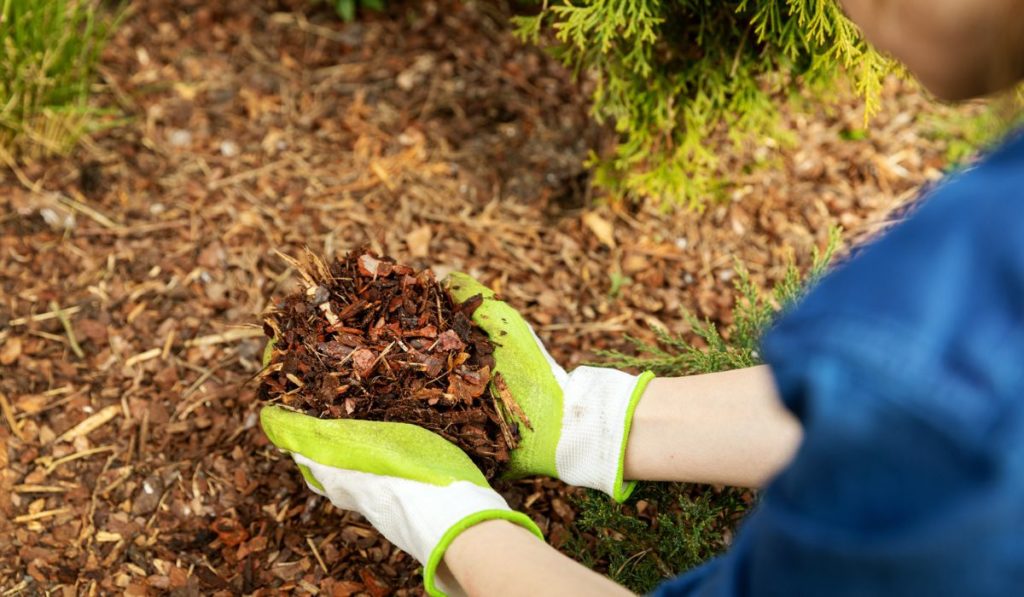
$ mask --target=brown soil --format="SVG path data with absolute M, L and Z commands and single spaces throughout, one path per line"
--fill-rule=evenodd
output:
M 588 119 L 585 90 L 545 53 L 519 43 L 510 33 L 507 4 L 454 0 L 410 2 L 352 24 L 340 23 L 327 4 L 279 0 L 153 0 L 136 3 L 105 55 L 98 101 L 130 117 L 128 122 L 98 134 L 72 156 L 0 170 L 0 589 L 33 595 L 62 590 L 67 594 L 419 594 L 419 565 L 380 537 L 365 521 L 308 492 L 293 463 L 268 444 L 259 427 L 255 382 L 265 337 L 258 321 L 272 297 L 286 296 L 301 284 L 294 269 L 275 252 L 298 255 L 306 245 L 330 258 L 362 245 L 417 268 L 466 271 L 500 293 L 529 319 L 556 359 L 568 368 L 594 359 L 595 349 L 626 348 L 624 333 L 650 339 L 649 324 L 686 334 L 685 312 L 726 324 L 735 298 L 730 280 L 736 260 L 746 265 L 759 286 L 776 281 L 790 258 L 805 267 L 812 246 L 824 244 L 830 224 L 842 223 L 849 239 L 872 233 L 889 221 L 889 212 L 941 173 L 946 143 L 927 132 L 938 109 L 912 87 L 893 81 L 865 139 L 841 135 L 864 126 L 858 101 L 783 117 L 797 143 L 754 142 L 725 159 L 725 199 L 697 214 L 597 203 L 590 197 L 584 163 L 588 149 L 601 149 L 611 134 Z M 570 487 L 537 477 L 497 486 L 513 507 L 527 512 L 557 547 L 573 532 Z
M 482 297 L 478 295 L 459 305 L 439 283 L 430 270 L 418 271 L 361 249 L 329 264 L 308 251 L 299 267 L 306 288 L 285 298 L 264 320 L 267 336 L 276 339 L 270 359 L 260 376 L 259 397 L 321 417 L 412 423 L 438 433 L 466 452 L 489 480 L 495 477 L 517 443 L 516 406 L 504 406 L 501 394 L 488 391 L 494 369 L 493 344 L 471 318 Z

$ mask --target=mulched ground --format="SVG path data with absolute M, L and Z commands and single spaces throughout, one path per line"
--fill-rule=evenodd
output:
M 588 120 L 584 92 L 546 54 L 518 43 L 508 31 L 509 6 L 490 2 L 423 1 L 346 26 L 322 6 L 271 0 L 209 2 L 157 0 L 137 3 L 104 57 L 102 101 L 130 115 L 128 124 L 99 134 L 72 157 L 0 172 L 0 587 L 6 594 L 142 594 L 419 593 L 418 565 L 379 537 L 358 515 L 338 511 L 306 490 L 291 461 L 273 450 L 258 428 L 255 383 L 263 343 L 258 314 L 297 286 L 297 275 L 275 250 L 294 255 L 306 246 L 331 257 L 361 245 L 442 276 L 456 267 L 477 276 L 525 312 L 556 357 L 570 367 L 591 359 L 596 348 L 624 348 L 623 332 L 646 337 L 649 324 L 685 333 L 684 311 L 728 323 L 734 262 L 746 263 L 758 285 L 777 280 L 791 254 L 802 265 L 833 222 L 847 227 L 850 239 L 869 234 L 943 166 L 944 143 L 924 136 L 937 109 L 907 85 L 893 82 L 867 139 L 848 140 L 864 123 L 855 102 L 812 114 L 787 116 L 798 143 L 785 149 L 769 141 L 751 144 L 725 164 L 730 200 L 698 214 L 664 215 L 651 208 L 592 206 L 582 162 L 589 147 L 604 147 L 610 134 Z M 556 546 L 565 540 L 574 515 L 561 483 L 529 478 L 501 489 L 514 507 L 525 508 Z

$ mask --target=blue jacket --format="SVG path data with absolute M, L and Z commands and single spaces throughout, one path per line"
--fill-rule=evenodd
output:
M 767 334 L 763 354 L 773 370 L 784 403 L 803 423 L 805 438 L 792 463 L 767 487 L 757 508 L 745 520 L 730 552 L 658 588 L 655 595 L 924 596 L 1024 595 L 1024 134 L 1011 139 L 976 167 L 947 180 L 906 221 L 832 273 Z

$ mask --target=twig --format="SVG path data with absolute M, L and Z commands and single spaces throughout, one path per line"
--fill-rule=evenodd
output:
M 167 360 L 170 354 L 170 352 L 176 333 L 173 328 L 168 334 L 165 340 L 161 353 L 161 357 L 163 360 Z
M 126 237 L 136 235 L 147 234 L 153 232 L 185 227 L 192 223 L 188 220 L 174 220 L 174 221 L 135 225 L 135 226 L 112 229 L 106 227 L 76 230 L 74 234 L 77 236 L 109 236 Z
M 21 484 L 13 486 L 12 490 L 16 493 L 63 493 L 68 491 L 69 489 L 65 487 L 33 484 Z
M 24 441 L 24 438 L 21 433 L 19 425 L 15 419 L 13 411 L 6 397 L 3 393 L 0 393 L 0 410 L 2 410 L 3 415 L 15 436 L 20 440 Z
M 108 445 L 101 447 L 80 451 L 58 459 L 51 462 L 45 469 L 46 474 L 53 472 L 58 467 L 69 462 L 80 459 L 89 457 L 104 452 L 113 452 L 116 448 L 112 445 Z
M 618 317 L 608 321 L 587 322 L 573 323 L 557 323 L 538 326 L 535 329 L 542 331 L 575 331 L 579 333 L 612 332 L 625 331 L 629 329 L 625 324 L 617 322 L 628 318 L 626 317 Z
M 115 222 L 97 210 L 75 199 L 63 195 L 59 195 L 56 200 L 71 209 L 79 212 L 93 220 L 105 228 L 113 230 L 119 230 L 124 227 Z
M 301 13 L 292 13 L 278 12 L 272 14 L 270 18 L 270 23 L 292 26 L 303 32 L 322 37 L 331 41 L 340 42 L 351 42 L 351 36 L 347 36 L 333 29 L 312 23 Z
M 32 514 L 22 515 L 14 518 L 14 523 L 24 523 L 60 515 L 71 512 L 71 508 L 65 508 L 59 508 L 51 510 L 47 510 Z
M 98 412 L 84 420 L 58 437 L 55 441 L 72 441 L 77 438 L 88 434 L 110 421 L 121 413 L 121 409 L 120 405 L 113 405 L 103 408 Z
M 150 410 L 146 409 L 143 413 L 142 421 L 139 428 L 138 453 L 140 459 L 144 459 L 146 455 L 146 448 L 148 441 L 150 417 Z
M 17 162 L 9 152 L 5 151 L 0 151 L 0 161 L 4 162 L 6 166 L 11 169 L 15 176 L 24 187 L 33 192 L 37 193 L 41 193 L 41 186 L 36 182 L 31 180 L 18 165 Z
M 392 341 L 377 357 L 371 366 L 371 370 L 389 353 L 396 343 L 395 341 Z
M 289 159 L 282 159 L 263 166 L 220 179 L 210 182 L 207 186 L 208 191 L 212 191 L 257 177 L 270 172 L 287 164 Z
M 329 574 L 328 569 L 317 548 L 311 537 L 307 537 L 307 542 L 310 547 L 313 554 L 325 574 Z
M 186 399 L 192 395 L 196 391 L 208 380 L 215 374 L 219 367 L 213 367 L 215 368 L 208 369 L 197 378 L 182 395 L 182 399 Z
M 239 340 L 264 336 L 262 329 L 256 328 L 236 328 L 221 333 L 195 338 L 184 342 L 184 347 L 207 346 L 231 342 Z
M 68 343 L 66 336 L 44 332 L 37 330 L 29 330 L 27 333 L 31 335 L 55 342 L 63 345 Z
M 31 322 L 39 322 L 57 318 L 61 312 L 65 316 L 69 316 L 78 313 L 82 308 L 78 306 L 74 306 L 63 309 L 60 309 L 48 312 L 13 319 L 8 322 L 8 326 L 12 327 L 17 326 L 24 326 Z
M 77 340 L 72 326 L 70 320 L 66 314 L 55 301 L 51 301 L 49 305 L 52 311 L 56 313 L 56 316 L 64 329 L 68 339 L 70 347 L 75 354 L 80 359 L 84 359 L 85 355 Z
M 0 594 L 4 597 L 19 595 L 27 588 L 29 583 L 28 580 L 23 580 L 23 581 L 15 585 L 1 593 Z
M 183 421 L 188 415 L 203 403 L 211 399 L 209 395 L 200 396 L 198 399 L 188 400 L 206 381 L 214 377 L 216 373 L 237 359 L 237 355 L 232 355 L 215 364 L 209 368 L 197 368 L 201 375 L 182 393 L 182 402 L 175 408 L 175 412 L 173 418 Z M 218 397 L 224 394 L 219 392 L 214 395 Z
M 135 365 L 161 356 L 163 352 L 163 348 L 154 348 L 141 353 L 137 354 L 127 359 L 124 364 L 127 368 Z

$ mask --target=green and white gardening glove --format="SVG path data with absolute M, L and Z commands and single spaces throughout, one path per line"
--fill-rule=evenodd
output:
M 293 457 L 311 490 L 326 497 L 338 508 L 359 512 L 387 539 L 423 564 L 425 588 L 430 595 L 445 595 L 455 588 L 446 587 L 436 573 L 448 546 L 460 532 L 484 520 L 505 519 L 521 525 L 543 539 L 541 531 L 528 516 L 510 509 L 504 499 L 490 488 L 483 475 L 463 451 L 440 436 L 417 426 L 404 423 L 319 419 L 276 406 L 264 407 L 260 415 L 262 428 L 272 443 Z
M 516 310 L 494 297 L 494 292 L 466 274 L 456 272 L 449 275 L 447 284 L 453 298 L 461 303 L 479 294 L 484 299 L 471 317 L 489 336 L 494 345 L 495 371 L 500 373 L 513 397 L 529 419 L 530 426 L 520 425 L 521 443 L 511 454 L 508 476 L 513 477 L 540 474 L 556 477 L 570 484 L 600 490 L 621 502 L 628 498 L 636 483 L 623 480 L 624 457 L 632 418 L 638 402 L 653 374 L 648 371 L 638 376 L 611 369 L 595 367 L 579 367 L 568 373 L 552 359 L 530 326 Z

